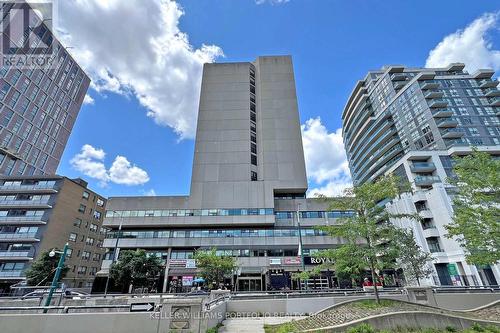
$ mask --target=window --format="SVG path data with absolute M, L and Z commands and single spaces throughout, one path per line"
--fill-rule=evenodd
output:
M 97 206 L 102 207 L 104 206 L 104 201 L 102 199 L 98 198 L 97 201 Z
M 86 274 L 87 268 L 86 266 L 79 266 L 77 270 L 77 274 L 84 275 Z
M 95 239 L 91 237 L 87 237 L 86 240 L 86 244 L 89 245 L 93 245 L 95 240 Z
M 255 181 L 259 180 L 257 178 L 257 173 L 253 171 L 251 171 L 251 181 Z
M 77 238 L 77 234 L 75 233 L 70 233 L 69 237 L 69 241 L 76 242 Z
M 74 251 L 70 248 L 68 248 L 67 251 L 67 255 L 65 255 L 69 258 L 73 257 L 72 256 L 72 251 Z
M 91 256 L 91 252 L 87 251 L 83 251 L 82 255 L 81 256 L 82 260 L 89 260 Z
M 256 154 L 257 154 L 257 147 L 255 143 L 251 143 L 251 153 Z
M 91 224 L 90 227 L 90 231 L 94 232 L 98 232 L 98 225 L 94 224 Z
M 253 154 L 251 154 L 251 164 L 253 165 L 257 165 L 257 156 Z
M 82 213 L 85 213 L 86 207 L 85 205 L 81 204 L 80 205 L 78 211 Z
M 251 142 L 256 143 L 256 135 L 252 133 L 251 134 L 250 136 Z
M 94 261 L 100 261 L 101 259 L 101 254 L 97 253 L 94 253 L 93 260 Z
M 74 226 L 79 227 L 81 226 L 82 220 L 78 218 L 76 218 L 73 223 Z
M 94 211 L 93 215 L 94 219 L 100 220 L 99 219 L 101 218 L 101 212 L 97 211 Z

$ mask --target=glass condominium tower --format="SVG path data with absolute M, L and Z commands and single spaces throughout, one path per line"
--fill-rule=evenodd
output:
M 50 42 L 53 47 L 46 52 L 53 58 L 53 65 L 42 67 L 34 65 L 23 67 L 10 65 L 1 61 L 0 66 L 0 175 L 9 176 L 54 174 L 57 168 L 88 88 L 90 82 L 89 78 L 45 25 L 42 22 L 36 34 L 41 41 Z M 10 17 L 10 25 L 14 26 L 23 19 L 21 13 Z M 1 12 L 5 13 L 12 4 L 6 3 L 1 5 Z M 0 40 L 4 41 L 10 38 L 4 31 L 0 31 Z M 10 41 L 16 45 L 20 43 L 14 41 Z
M 453 215 L 450 186 L 446 182 L 446 178 L 452 175 L 452 156 L 469 154 L 472 146 L 500 157 L 500 92 L 497 88 L 498 81 L 492 78 L 495 71 L 487 69 L 468 74 L 463 63 L 454 63 L 444 68 L 412 68 L 401 66 L 387 66 L 375 71 L 369 71 L 365 78 L 357 82 L 342 113 L 344 143 L 354 184 L 358 185 L 388 174 L 394 174 L 411 183 L 414 191 L 393 202 L 388 208 L 395 212 L 406 213 L 418 213 L 424 218 L 420 224 L 405 220 L 393 221 L 397 225 L 412 229 L 419 244 L 425 250 L 433 253 L 435 273 L 427 284 L 455 285 L 493 285 L 500 281 L 500 271 L 498 265 L 479 267 L 466 263 L 464 252 L 455 240 L 446 238 L 445 225 L 450 223 Z

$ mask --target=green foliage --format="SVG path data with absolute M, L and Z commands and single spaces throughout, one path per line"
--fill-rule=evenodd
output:
M 457 329 L 455 327 L 451 326 L 446 326 L 445 330 L 448 332 L 457 332 Z
M 32 286 L 39 285 L 50 285 L 54 277 L 56 269 L 58 265 L 59 260 L 62 254 L 56 252 L 54 257 L 49 257 L 49 251 L 45 251 L 47 252 L 43 252 L 37 260 L 31 264 L 30 268 L 26 272 L 26 276 L 28 284 Z M 65 264 L 61 271 L 60 279 L 65 277 L 69 269 Z
M 135 250 L 124 250 L 120 252 L 120 257 L 118 261 L 112 265 L 110 273 L 111 276 L 114 280 L 116 285 L 121 287 L 122 290 L 127 289 L 130 284 L 137 287 L 146 287 L 151 288 L 156 282 L 162 268 L 162 264 L 161 259 L 155 256 L 148 256 L 145 251 L 141 249 Z
M 374 333 L 376 332 L 374 328 L 371 325 L 364 323 L 348 329 L 347 332 L 348 333 Z
M 210 328 L 205 332 L 207 333 L 218 333 L 220 327 L 222 327 L 222 324 L 218 323 L 220 324 L 218 324 L 214 327 Z
M 321 227 L 325 232 L 334 237 L 341 237 L 347 242 L 337 248 L 329 250 L 328 254 L 335 262 L 335 269 L 348 276 L 353 276 L 365 267 L 370 269 L 373 281 L 377 281 L 375 271 L 395 267 L 395 262 L 399 255 L 400 249 L 397 243 L 399 232 L 389 221 L 390 218 L 404 218 L 419 219 L 417 215 L 405 214 L 393 214 L 387 211 L 383 203 L 396 198 L 400 193 L 400 188 L 407 188 L 394 176 L 381 178 L 373 183 L 367 183 L 345 190 L 346 196 L 327 199 L 330 203 L 330 210 L 346 210 L 355 212 L 352 216 L 339 218 L 339 224 Z M 378 301 L 379 298 L 377 288 L 375 284 L 375 294 Z
M 394 306 L 396 302 L 391 300 L 381 299 L 379 303 L 372 301 L 374 300 L 363 300 L 357 301 L 352 303 L 353 306 L 369 310 L 374 309 L 385 307 L 389 307 Z
M 423 251 L 421 247 L 416 242 L 412 231 L 400 230 L 400 235 L 398 241 L 400 248 L 400 254 L 398 260 L 408 281 L 416 281 L 419 286 L 420 284 L 420 280 L 429 277 L 433 272 L 432 266 L 428 264 L 434 260 L 431 254 Z
M 200 250 L 196 251 L 194 257 L 196 260 L 196 265 L 200 271 L 200 275 L 207 281 L 212 288 L 218 287 L 218 284 L 224 281 L 224 277 L 233 273 L 237 268 L 237 263 L 235 257 L 225 256 L 216 256 L 216 249 L 212 248 L 211 250 Z
M 448 237 L 456 237 L 461 246 L 467 250 L 466 258 L 469 263 L 479 265 L 491 264 L 500 261 L 500 159 L 493 159 L 488 153 L 480 152 L 476 148 L 469 156 L 454 159 L 456 163 L 453 169 L 455 176 L 448 181 L 457 188 L 453 201 L 454 207 L 454 215 L 453 222 L 446 226 L 449 233 Z
M 289 323 L 285 323 L 278 325 L 270 325 L 266 324 L 264 325 L 264 329 L 266 333 L 292 333 L 297 332 L 297 328 L 292 324 L 294 323 L 287 322 Z

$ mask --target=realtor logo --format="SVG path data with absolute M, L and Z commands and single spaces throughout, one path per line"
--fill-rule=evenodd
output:
M 2 19 L 0 29 L 2 36 L 0 40 L 1 45 L 2 67 L 30 68 L 48 68 L 53 62 L 54 41 L 52 31 L 54 6 L 51 0 L 25 2 L 24 0 L 0 0 L 0 14 Z

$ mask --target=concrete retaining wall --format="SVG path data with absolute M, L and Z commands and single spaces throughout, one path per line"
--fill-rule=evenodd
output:
M 358 326 L 362 323 L 366 323 L 377 329 L 384 330 L 388 330 L 402 328 L 417 328 L 415 327 L 426 328 L 445 329 L 448 327 L 453 327 L 460 330 L 471 327 L 475 322 L 483 326 L 494 325 L 500 328 L 500 324 L 492 322 L 480 320 L 474 320 L 465 318 L 427 312 L 406 312 L 404 313 L 396 313 L 372 317 L 367 319 L 360 320 L 332 328 L 320 330 L 313 330 L 310 332 L 325 332 L 323 333 L 343 332 L 352 327 Z
M 241 315 L 253 316 L 260 315 L 268 316 L 283 315 L 296 315 L 313 314 L 333 305 L 346 301 L 353 300 L 373 298 L 374 297 L 362 296 L 346 296 L 342 297 L 322 297 L 300 298 L 278 299 L 267 299 L 229 300 L 227 306 L 227 311 L 237 313 Z M 407 295 L 391 295 L 383 298 L 389 299 L 402 300 L 407 301 Z
M 233 299 L 228 302 L 227 311 L 249 316 L 255 316 L 259 314 L 268 316 L 271 315 L 295 315 L 312 314 L 318 312 L 331 306 L 346 301 L 362 299 L 373 299 L 373 296 L 337 296 L 335 297 L 323 297 L 276 299 Z M 427 303 L 421 303 L 452 310 L 467 310 L 472 309 L 489 304 L 500 299 L 500 293 L 495 293 L 487 292 L 485 293 L 443 293 L 431 294 L 430 298 Z M 411 301 L 406 293 L 399 295 L 383 295 L 381 298 L 405 301 Z

